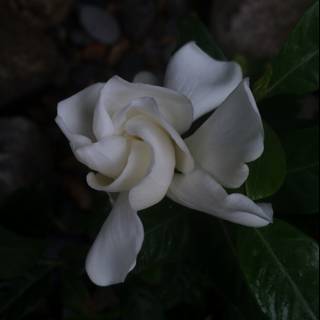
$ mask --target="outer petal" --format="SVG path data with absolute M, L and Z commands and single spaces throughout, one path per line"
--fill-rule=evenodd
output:
M 114 77 L 108 81 L 103 90 L 99 103 L 99 113 L 101 113 L 100 108 L 106 108 L 108 114 L 112 117 L 125 106 L 129 105 L 135 99 L 146 97 L 150 97 L 155 99 L 163 116 L 179 133 L 184 133 L 190 128 L 193 118 L 193 109 L 190 101 L 185 97 L 171 90 L 165 88 L 143 84 L 137 83 L 130 83 L 118 77 Z
M 154 205 L 163 199 L 167 193 L 174 174 L 175 164 L 175 151 L 173 143 L 168 134 L 159 127 L 144 116 L 138 116 L 129 120 L 126 125 L 126 130 L 129 135 L 137 136 L 150 145 L 153 152 L 153 164 L 152 164 L 148 175 L 130 191 L 129 196 L 132 207 L 137 210 L 142 210 Z
M 184 46 L 174 55 L 169 64 L 165 79 L 165 86 L 178 92 L 184 95 L 190 99 L 194 108 L 194 120 L 219 106 L 230 94 L 238 85 L 241 81 L 243 77 L 241 69 L 239 65 L 235 63 L 218 61 L 213 59 L 199 48 L 196 44 L 192 42 Z
M 187 139 L 187 143 L 194 158 L 202 167 L 213 175 L 219 183 L 229 188 L 237 188 L 241 186 L 248 177 L 249 173 L 248 165 L 244 164 L 253 161 L 260 157 L 264 149 L 264 131 L 262 121 L 255 101 L 249 87 L 249 80 L 244 80 L 222 105 L 191 137 Z
M 97 237 L 87 257 L 86 264 L 86 270 L 90 278 L 96 285 L 103 286 L 107 286 L 124 282 L 128 274 L 132 269 L 136 262 L 137 256 L 141 249 L 144 237 L 144 233 L 143 226 L 136 212 L 130 206 L 127 193 L 124 193 L 119 196 L 111 213 Z
M 99 99 L 101 91 L 104 85 L 99 83 L 91 86 L 71 97 L 63 101 L 58 104 L 58 114 L 56 121 L 60 128 L 75 147 L 78 147 L 90 142 L 94 137 L 92 128 L 94 111 Z
M 253 227 L 263 227 L 271 223 L 273 214 L 271 206 L 266 204 L 258 205 L 243 195 L 239 194 L 234 194 L 228 195 L 224 189 L 207 173 L 204 170 L 198 169 L 192 173 L 187 175 L 176 175 L 170 188 L 168 196 L 175 201 L 187 207 L 210 214 L 225 220 L 246 226 Z

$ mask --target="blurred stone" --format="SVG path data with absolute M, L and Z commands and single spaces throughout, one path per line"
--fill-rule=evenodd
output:
M 70 11 L 73 4 L 73 0 L 8 0 L 11 7 L 14 11 L 17 16 L 19 16 L 32 25 L 40 27 L 45 27 L 56 24 L 62 21 L 67 15 Z
M 190 0 L 170 0 L 165 4 L 168 6 L 168 10 L 177 16 L 182 16 L 186 14 L 188 14 L 188 12 L 190 9 Z
M 122 39 L 118 44 L 112 47 L 110 54 L 108 58 L 108 63 L 110 66 L 114 66 L 118 64 L 126 53 L 130 48 L 130 44 L 128 40 L 126 39 Z
M 25 187 L 42 178 L 47 176 L 51 164 L 47 143 L 36 126 L 28 120 L 23 118 L 2 118 L 0 121 L 0 202 L 6 196 L 19 189 Z
M 130 53 L 124 56 L 118 68 L 118 72 L 119 76 L 120 76 L 128 81 L 132 81 L 136 74 L 142 70 L 145 70 L 146 66 L 145 65 L 145 59 L 144 55 L 136 52 L 130 52 Z
M 308 7 L 309 7 L 313 0 L 289 0 L 285 1 L 273 0 L 223 0 L 225 1 L 215 0 L 212 15 L 212 27 L 217 39 L 227 53 L 231 54 L 238 53 L 244 54 L 256 58 L 267 58 L 276 55 L 285 41 L 288 35 Z
M 92 42 L 92 38 L 83 30 L 79 30 L 78 28 L 74 28 L 74 29 L 70 31 L 70 38 L 72 43 L 77 46 L 82 47 L 90 45 Z
M 135 40 L 143 40 L 151 31 L 152 27 L 154 24 L 157 13 L 157 9 L 156 5 L 155 0 L 123 0 L 122 17 L 122 22 L 126 35 Z
M 116 19 L 105 10 L 101 8 L 93 6 L 85 5 L 80 8 L 80 15 L 79 13 L 80 20 L 84 28 L 90 36 L 101 43 L 106 44 L 112 44 L 116 42 L 120 37 L 121 33 L 119 25 Z
M 8 10 L 3 10 L 0 4 L 0 102 L 0 107 L 5 104 L 41 88 L 47 84 L 52 83 L 63 68 L 61 66 L 62 60 L 53 41 L 41 31 L 33 27 L 29 26 L 24 22 L 18 19 Z
M 71 86 L 73 93 L 75 93 L 83 89 L 92 84 L 99 82 L 106 82 L 114 75 L 105 61 L 98 60 L 96 61 L 91 61 L 80 65 L 73 69 L 70 81 Z
M 153 85 L 155 86 L 160 85 L 160 82 L 156 75 L 148 71 L 141 71 L 134 77 L 133 82 L 138 83 Z

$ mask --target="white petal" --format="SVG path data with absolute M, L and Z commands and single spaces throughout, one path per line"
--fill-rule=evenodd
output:
M 222 105 L 191 137 L 187 139 L 187 144 L 193 156 L 200 166 L 214 176 L 217 181 L 226 187 L 231 188 L 238 188 L 248 179 L 249 170 L 246 163 L 253 161 L 260 157 L 264 149 L 264 131 L 262 121 L 255 100 L 250 90 L 248 80 L 244 80 Z
M 126 165 L 124 169 L 120 175 L 114 181 L 100 174 L 96 174 L 90 173 L 87 177 L 87 181 L 89 186 L 96 190 L 100 191 L 111 192 L 117 192 L 128 191 L 136 185 L 146 176 L 150 169 L 152 161 L 152 151 L 149 145 L 144 142 L 136 140 L 133 140 L 131 143 L 130 154 Z
M 56 121 L 59 126 L 71 143 L 77 146 L 84 145 L 83 141 L 90 142 L 94 137 L 92 128 L 94 111 L 97 105 L 103 84 L 96 84 L 89 87 L 69 98 L 63 101 L 58 104 L 58 115 Z
M 165 79 L 165 86 L 178 92 L 184 95 L 190 99 L 194 108 L 194 120 L 219 106 L 239 84 L 243 77 L 241 69 L 237 63 L 231 62 L 224 62 L 215 60 L 200 49 L 196 44 L 192 42 L 181 48 L 172 58 L 168 67 Z
M 114 77 L 108 81 L 104 88 L 103 87 L 101 98 L 99 102 L 100 108 L 106 108 L 106 109 L 111 117 L 117 112 L 131 103 L 135 99 L 146 97 L 150 97 L 155 99 L 163 116 L 179 133 L 184 133 L 190 128 L 193 118 L 193 111 L 191 103 L 187 98 L 169 89 L 144 84 L 134 83 L 130 83 L 118 77 Z
M 128 274 L 132 269 L 136 262 L 137 256 L 141 249 L 144 237 L 144 233 L 143 226 L 136 212 L 130 206 L 127 193 L 124 193 L 119 196 L 111 213 L 103 226 L 94 243 L 87 257 L 86 264 L 86 271 L 91 280 L 97 285 L 102 286 L 108 286 L 124 282 Z
M 116 114 L 113 120 L 115 128 L 120 130 L 126 122 L 129 119 L 140 114 L 146 115 L 148 117 L 154 122 L 155 122 L 160 126 L 170 135 L 172 140 L 175 142 L 176 156 L 176 168 L 181 172 L 186 173 L 191 172 L 194 168 L 194 161 L 192 156 L 186 144 L 182 138 L 177 132 L 165 119 L 160 112 L 160 111 L 156 102 L 153 98 L 140 98 L 131 102 L 127 108 L 125 108 Z
M 87 166 L 92 170 L 96 171 L 104 175 L 112 178 L 116 178 L 122 171 L 127 163 L 130 149 L 128 141 L 126 138 L 119 136 L 111 136 L 103 139 L 95 143 L 87 145 L 79 149 L 75 150 L 75 155 L 79 161 Z
M 129 120 L 126 125 L 126 129 L 128 134 L 136 136 L 149 144 L 153 152 L 153 162 L 149 174 L 136 186 L 129 193 L 130 202 L 133 208 L 137 210 L 145 209 L 161 201 L 165 196 L 171 183 L 174 174 L 175 162 L 175 150 L 172 142 L 169 136 L 159 127 L 144 116 L 138 116 Z
M 97 140 L 103 139 L 105 137 L 113 134 L 114 132 L 114 127 L 110 116 L 106 109 L 106 107 L 100 102 L 102 98 L 102 96 L 101 96 L 98 104 L 95 110 L 93 120 L 93 132 Z
M 239 194 L 234 194 L 228 195 L 224 189 L 207 173 L 204 170 L 198 169 L 187 175 L 177 174 L 174 179 L 169 191 L 168 196 L 176 202 L 193 209 L 204 212 L 222 219 L 246 226 L 255 227 L 262 227 L 266 226 L 272 222 L 272 208 L 268 205 L 264 204 L 259 206 L 243 195 Z M 267 208 L 267 212 L 263 210 Z
M 61 130 L 65 135 L 68 139 L 70 143 L 72 150 L 74 151 L 77 149 L 85 146 L 92 143 L 92 139 L 85 136 L 84 135 L 76 134 L 71 133 L 61 117 L 59 116 L 57 116 L 55 120 L 55 121 Z

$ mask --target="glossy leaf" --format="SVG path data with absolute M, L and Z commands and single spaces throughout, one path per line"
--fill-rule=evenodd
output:
M 128 301 L 125 310 L 125 314 L 124 318 L 130 320 L 148 320 L 152 319 L 157 320 L 166 320 L 165 314 L 160 302 L 151 292 L 138 288 L 129 294 Z
M 277 221 L 273 225 L 267 228 L 259 230 L 239 227 L 237 234 L 236 248 L 241 268 L 252 291 L 263 312 L 269 320 L 317 320 L 319 316 L 319 248 L 316 243 L 296 229 L 283 222 Z
M 269 197 L 276 193 L 281 187 L 285 179 L 286 173 L 286 157 L 280 141 L 277 135 L 270 126 L 265 124 L 265 151 L 261 158 L 254 162 L 250 166 L 250 175 L 246 183 L 246 192 L 249 197 L 254 200 L 261 200 Z
M 46 280 L 47 275 L 56 267 L 51 265 L 41 266 L 37 265 L 22 276 L 13 280 L 2 282 L 0 288 L 0 319 L 8 320 L 15 319 L 22 319 L 34 310 L 47 293 L 50 288 L 50 284 Z
M 314 5 L 308 10 L 290 35 L 280 53 L 268 67 L 264 76 L 260 79 L 256 85 L 255 93 L 257 98 L 268 97 L 281 94 L 304 94 L 316 91 L 319 87 L 319 1 L 316 1 Z
M 234 246 L 233 237 L 234 233 L 233 228 L 237 226 L 222 221 L 211 216 L 200 213 L 194 212 L 191 222 L 193 232 L 192 245 L 189 246 L 189 253 L 195 264 L 200 270 L 201 274 L 207 276 L 207 284 L 214 289 L 215 295 L 211 296 L 213 305 L 223 305 L 221 312 L 217 314 L 217 319 L 231 319 L 234 314 L 234 319 L 258 320 L 265 320 L 265 319 L 259 308 L 255 299 L 250 291 L 244 278 L 238 262 L 237 253 Z M 229 308 L 227 313 L 224 308 Z
M 145 238 L 142 250 L 139 256 L 138 263 L 135 272 L 139 273 L 140 272 L 158 265 L 163 262 L 169 262 L 182 255 L 185 251 L 188 239 L 189 227 L 187 219 L 186 209 L 174 203 L 170 200 L 166 199 L 154 207 L 151 208 L 142 212 L 141 217 L 143 221 L 145 229 Z
M 280 209 L 286 213 L 290 210 L 290 213 L 303 214 L 313 214 L 319 212 L 319 127 L 314 128 L 298 130 L 287 135 L 284 139 L 284 146 L 287 154 L 288 162 L 288 175 L 284 186 L 277 200 L 280 204 Z
M 44 243 L 38 240 L 27 238 L 21 237 L 5 229 L 0 226 L 0 255 L 4 261 L 0 265 L 0 279 L 5 279 L 14 278 L 19 276 L 25 273 L 31 267 L 36 264 L 43 251 L 44 247 Z

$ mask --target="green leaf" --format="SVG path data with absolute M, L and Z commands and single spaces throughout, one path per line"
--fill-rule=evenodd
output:
M 3 262 L 0 265 L 0 279 L 5 279 L 14 278 L 19 276 L 26 272 L 29 268 L 36 264 L 38 260 L 43 252 L 44 248 L 44 242 L 34 239 L 27 238 L 21 237 L 5 229 L 0 226 L 0 256 L 5 257 Z
M 317 1 L 306 13 L 293 31 L 279 54 L 268 68 L 264 76 L 260 79 L 256 85 L 255 93 L 257 98 L 268 97 L 281 94 L 296 94 L 301 95 L 315 91 L 319 88 L 319 1 Z
M 48 275 L 56 266 L 50 265 L 43 266 L 37 265 L 22 276 L 11 281 L 5 281 L 1 283 L 0 290 L 0 318 L 6 320 L 17 319 L 23 319 L 24 316 L 30 313 L 35 309 L 36 309 L 39 303 L 44 297 L 50 287 L 45 279 Z
M 277 200 L 284 203 L 279 204 L 281 210 L 285 212 L 292 211 L 289 213 L 310 214 L 319 213 L 319 127 L 307 129 L 298 130 L 287 135 L 283 140 L 288 160 L 288 175 L 284 186 Z
M 198 45 L 203 50 L 209 55 L 218 60 L 226 60 L 225 56 L 221 49 L 215 43 L 211 35 L 205 26 L 197 16 L 192 15 L 180 22 L 180 27 L 179 29 L 180 33 L 179 44 L 179 48 L 185 44 L 191 41 L 195 41 Z
M 249 197 L 254 200 L 259 200 L 267 198 L 276 193 L 281 187 L 284 182 L 286 174 L 286 157 L 280 141 L 277 135 L 270 126 L 265 124 L 265 150 L 263 155 L 256 161 L 250 165 L 250 175 L 246 183 L 246 192 Z
M 233 228 L 237 226 L 222 221 L 211 216 L 198 213 L 194 213 L 192 223 L 194 236 L 193 245 L 190 249 L 192 256 L 197 266 L 202 264 L 202 273 L 207 275 L 210 280 L 210 284 L 214 289 L 216 299 L 218 305 L 223 304 L 222 315 L 218 314 L 217 319 L 230 320 L 228 319 L 265 320 L 255 299 L 247 285 L 239 265 L 233 237 Z M 228 308 L 229 313 L 225 312 Z
M 237 241 L 236 246 L 241 268 L 252 291 L 264 314 L 271 320 L 281 319 L 288 320 L 318 320 L 319 316 L 319 248 L 315 242 L 297 230 L 284 222 L 277 221 L 271 226 L 261 230 L 239 227 L 237 234 Z
M 190 231 L 188 221 L 187 209 L 182 207 L 167 199 L 150 209 L 143 211 L 141 216 L 145 229 L 145 237 L 143 247 L 139 257 L 137 266 L 135 272 L 139 273 L 162 263 L 167 263 L 176 259 L 184 254 L 188 240 L 188 236 Z
M 151 292 L 140 288 L 136 288 L 133 292 L 130 293 L 128 299 L 125 313 L 124 318 L 130 320 L 151 320 L 149 319 L 158 320 L 165 320 L 165 314 L 160 302 Z

